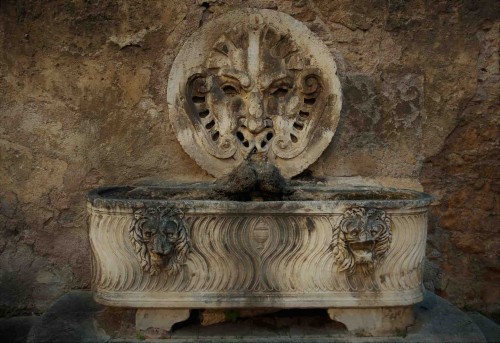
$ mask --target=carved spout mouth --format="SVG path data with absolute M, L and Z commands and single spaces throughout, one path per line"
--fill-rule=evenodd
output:
M 372 253 L 375 242 L 376 241 L 370 240 L 366 241 L 360 242 L 353 242 L 349 244 L 349 247 L 355 258 L 357 263 L 371 263 L 372 261 L 373 254 Z
M 168 255 L 172 251 L 172 247 L 168 244 L 153 244 L 148 247 L 149 251 L 152 257 L 154 255 L 156 259 L 161 259 Z
M 366 251 L 371 252 L 374 246 L 375 242 L 374 240 L 366 240 L 368 241 L 358 242 L 353 242 L 349 243 L 349 245 L 352 251 L 361 252 Z
M 273 127 L 273 123 L 271 118 L 244 118 L 241 122 L 241 127 L 247 129 L 251 134 L 256 135 L 260 134 L 261 133 L 265 130 Z
M 155 252 L 151 252 L 150 255 L 151 261 L 157 263 L 161 263 L 163 260 L 164 254 L 159 254 Z

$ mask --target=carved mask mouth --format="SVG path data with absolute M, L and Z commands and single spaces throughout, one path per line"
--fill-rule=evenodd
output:
M 150 259 L 152 267 L 153 268 L 159 268 L 163 267 L 166 263 L 168 254 L 162 254 L 164 253 L 158 254 L 160 253 L 152 252 L 150 250 Z
M 349 243 L 349 247 L 355 258 L 358 263 L 371 263 L 373 259 L 372 260 L 373 255 L 372 252 L 375 244 L 375 240 L 367 240 L 369 241 L 357 242 L 353 242 Z
M 154 252 L 150 252 L 151 261 L 155 263 L 159 263 L 162 262 L 164 254 L 159 254 Z
M 150 253 L 152 256 L 154 255 L 159 257 L 156 258 L 160 259 L 164 256 L 168 255 L 171 252 L 172 248 L 173 247 L 169 247 L 171 246 L 163 248 L 161 251 L 155 250 L 157 249 L 152 249 L 151 248 Z
M 158 244 L 154 244 L 148 247 L 151 256 L 159 260 L 168 255 L 172 250 L 172 246 L 169 244 L 162 244 L 164 245 Z

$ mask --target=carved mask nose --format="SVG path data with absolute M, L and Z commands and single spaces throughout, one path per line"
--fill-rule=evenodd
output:
M 257 118 L 261 118 L 263 114 L 262 97 L 258 92 L 253 92 L 250 94 L 249 101 L 249 113 L 252 117 Z
M 247 126 L 250 131 L 254 133 L 260 132 L 265 127 L 263 119 L 263 102 L 262 95 L 257 92 L 252 92 L 249 97 L 249 108 L 248 106 L 249 116 Z
M 253 133 L 260 133 L 265 127 L 264 122 L 263 120 L 259 118 L 260 119 L 249 118 L 247 124 L 248 129 Z
M 366 241 L 371 240 L 372 238 L 371 234 L 369 232 L 362 230 L 364 231 L 361 231 L 359 236 L 359 240 L 363 242 Z

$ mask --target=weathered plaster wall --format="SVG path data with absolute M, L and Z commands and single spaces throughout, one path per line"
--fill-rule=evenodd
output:
M 429 279 L 428 286 L 460 306 L 470 308 L 480 308 L 487 312 L 496 311 L 496 319 L 500 319 L 498 311 L 500 294 L 500 265 L 499 261 L 500 243 L 499 235 L 500 227 L 499 213 L 500 175 L 500 156 L 499 103 L 500 96 L 499 57 L 499 26 L 486 21 L 475 35 L 480 44 L 477 60 L 477 83 L 474 95 L 459 114 L 456 125 L 446 139 L 439 152 L 426 160 L 421 173 L 421 181 L 426 191 L 435 195 L 438 200 L 432 210 L 427 258 L 429 259 L 428 272 Z
M 498 6 L 495 1 L 203 1 L 3 1 L 0 5 L 0 225 L 0 314 L 44 310 L 52 300 L 68 289 L 89 287 L 90 257 L 86 226 L 85 193 L 98 185 L 131 183 L 150 178 L 186 181 L 213 179 L 186 156 L 173 134 L 166 111 L 166 77 L 182 41 L 204 23 L 234 7 L 268 7 L 285 12 L 304 22 L 326 42 L 336 59 L 344 95 L 342 119 L 332 144 L 303 177 L 321 178 L 333 183 L 357 182 L 412 188 L 422 187 L 438 197 L 430 220 L 428 286 L 460 304 L 490 312 L 499 310 L 498 216 L 499 166 L 498 45 L 499 35 Z

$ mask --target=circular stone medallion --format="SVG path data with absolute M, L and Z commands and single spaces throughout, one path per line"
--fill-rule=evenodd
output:
M 339 120 L 341 105 L 340 83 L 336 74 L 336 65 L 326 46 L 305 25 L 286 14 L 270 10 L 245 9 L 228 13 L 208 23 L 192 35 L 182 47 L 172 66 L 168 82 L 168 99 L 170 119 L 179 140 L 185 151 L 203 168 L 216 177 L 227 175 L 245 160 L 256 160 L 274 164 L 283 176 L 289 178 L 301 172 L 318 158 L 331 141 Z

